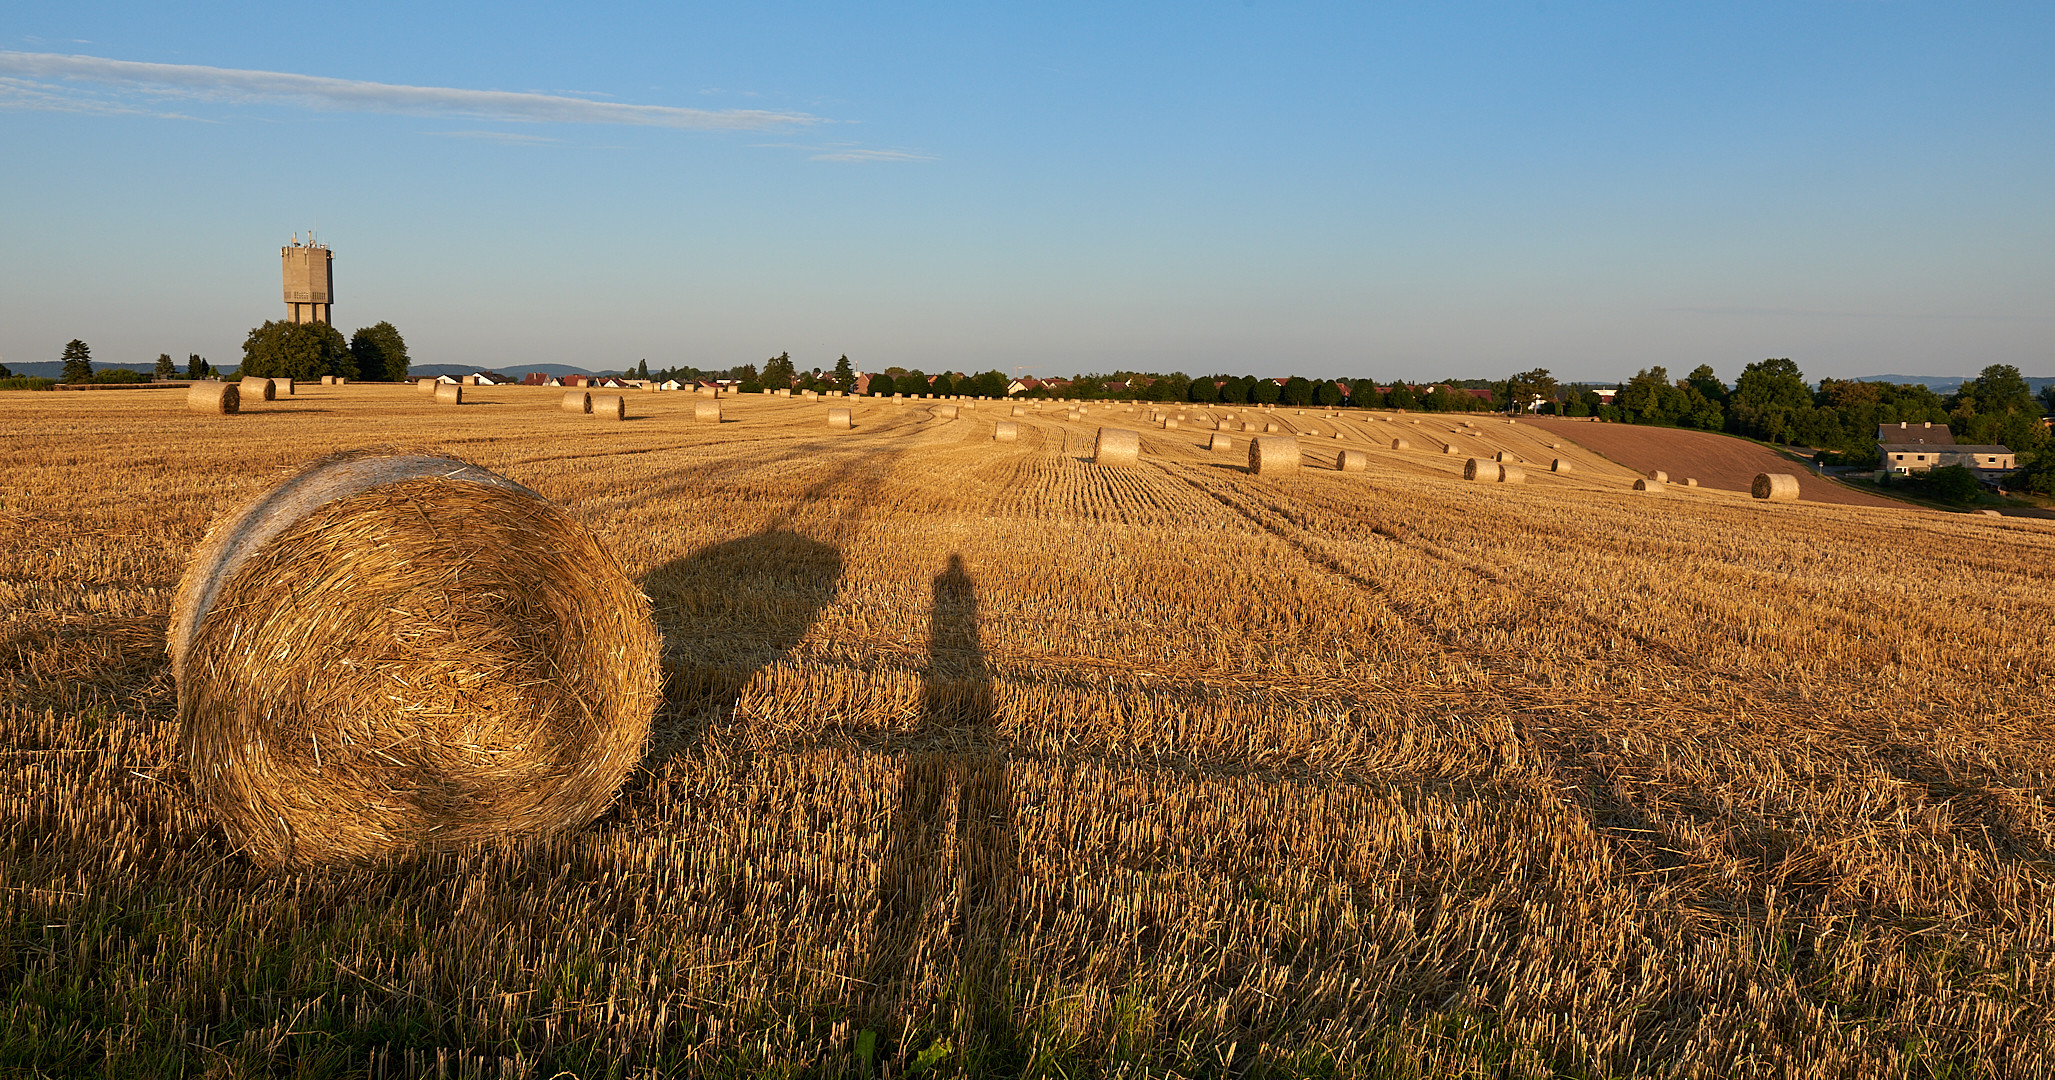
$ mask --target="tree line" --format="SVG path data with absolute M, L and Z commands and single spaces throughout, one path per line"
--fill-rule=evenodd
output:
M 358 381 L 405 381 L 411 361 L 403 337 L 389 321 L 358 329 L 347 340 L 337 328 L 320 322 L 296 323 L 280 320 L 269 320 L 250 331 L 243 345 L 243 359 L 237 377 L 280 378 L 314 381 L 328 375 Z

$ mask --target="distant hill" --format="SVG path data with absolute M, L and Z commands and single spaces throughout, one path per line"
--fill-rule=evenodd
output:
M 1955 393 L 1970 376 L 1933 376 L 1889 374 L 1857 376 L 1855 381 L 1884 382 L 1899 384 L 1922 384 L 1939 394 Z M 2055 377 L 2029 377 L 2024 380 L 2036 395 L 2049 385 L 2055 385 Z

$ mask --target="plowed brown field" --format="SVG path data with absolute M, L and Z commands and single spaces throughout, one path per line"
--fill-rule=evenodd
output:
M 1767 472 L 1786 472 L 1798 477 L 1802 500 L 1839 505 L 1907 508 L 1909 504 L 1852 489 L 1819 477 L 1797 463 L 1759 444 L 1717 433 L 1672 428 L 1561 419 L 1537 418 L 1523 421 L 1575 442 L 1639 473 L 1660 469 L 1668 473 L 1673 483 L 1682 484 L 1686 477 L 1696 477 L 1704 486 L 1731 491 L 1749 492 L 1754 475 Z

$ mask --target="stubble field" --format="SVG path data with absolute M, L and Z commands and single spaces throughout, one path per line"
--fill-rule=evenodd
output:
M 695 1075 L 2046 1076 L 2055 1066 L 2055 675 L 2050 523 L 1862 507 L 1759 503 L 1726 491 L 1631 492 L 1628 472 L 1525 425 L 1283 411 L 1263 417 L 1301 435 L 1311 466 L 1289 479 L 1247 475 L 1244 433 L 1227 454 L 1119 408 L 1024 415 L 1017 444 L 992 443 L 993 402 L 941 421 L 923 404 L 856 403 L 856 428 L 831 432 L 822 403 L 734 398 L 721 426 L 694 425 L 688 395 L 635 395 L 625 424 L 561 414 L 553 391 L 501 388 L 440 408 L 405 388 L 318 388 L 238 417 L 194 417 L 162 391 L 0 397 L 0 846 L 1 1072 L 112 1075 Z M 594 529 L 655 602 L 667 687 L 649 755 L 612 813 L 561 842 L 340 869 L 268 874 L 229 849 L 191 803 L 174 749 L 164 630 L 177 577 L 213 515 L 328 452 L 379 445 L 445 450 L 558 499 Z M 1502 449 L 1531 461 L 1524 486 L 1463 483 L 1463 457 Z M 1139 467 L 1088 463 L 1099 424 L 1143 429 Z M 1369 452 L 1365 474 L 1329 468 L 1338 446 Z

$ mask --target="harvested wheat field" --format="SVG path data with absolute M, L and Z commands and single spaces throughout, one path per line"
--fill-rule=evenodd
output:
M 2055 1062 L 2055 698 L 2054 524 L 1893 508 L 1754 501 L 1743 490 L 1635 495 L 1635 473 L 1525 423 L 1462 431 L 1433 417 L 1274 415 L 1301 444 L 1305 467 L 1264 478 L 1207 447 L 1223 409 L 1192 408 L 1195 429 L 1154 430 L 1140 409 L 1018 415 L 1016 442 L 993 441 L 997 411 L 853 399 L 854 427 L 832 431 L 804 399 L 737 396 L 707 425 L 687 395 L 637 395 L 619 424 L 562 411 L 562 391 L 478 386 L 454 409 L 403 387 L 349 384 L 197 415 L 174 395 L 6 394 L 0 595 L 5 1007 L 0 1072 L 54 1074 L 593 1076 L 2048 1076 Z M 589 530 L 652 600 L 665 683 L 646 757 L 600 820 L 560 839 L 282 871 L 237 852 L 190 794 L 164 646 L 173 590 L 212 518 L 328 453 L 384 445 L 451 455 L 541 493 Z M 1499 453 L 1576 465 L 1513 485 L 1463 483 L 1462 462 Z M 1140 427 L 1138 465 L 1091 464 L 1099 427 Z
M 1685 476 L 1697 478 L 1705 486 L 1731 491 L 1750 492 L 1754 476 L 1764 473 L 1789 473 L 1798 478 L 1802 500 L 1841 505 L 1903 508 L 1909 504 L 1855 489 L 1814 474 L 1799 461 L 1761 444 L 1719 433 L 1628 424 L 1602 424 L 1589 421 L 1546 418 L 1523 418 L 1521 422 L 1544 430 L 1550 438 L 1572 439 L 1624 466 L 1646 473 L 1655 470 L 1666 471 L 1680 483 Z

